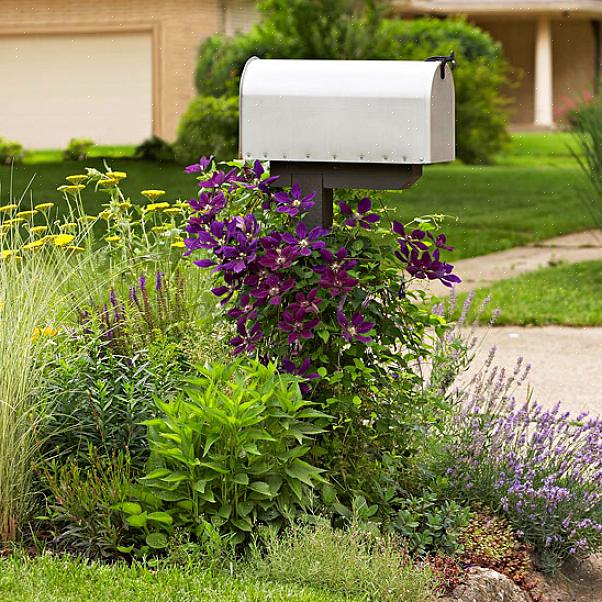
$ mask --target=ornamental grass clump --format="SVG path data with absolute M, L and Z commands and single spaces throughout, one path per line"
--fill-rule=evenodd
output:
M 73 276 L 77 273 L 79 280 L 85 280 L 84 275 L 93 263 L 94 255 L 81 255 L 77 251 L 80 238 L 69 234 L 70 240 L 62 244 L 61 234 L 45 235 L 43 244 L 31 245 L 37 236 L 32 223 L 39 210 L 20 209 L 17 202 L 0 207 L 0 466 L 0 543 L 16 539 L 32 506 L 33 498 L 32 483 L 33 465 L 40 444 L 38 434 L 46 410 L 39 394 L 43 381 L 44 360 L 58 333 L 62 320 L 68 312 L 67 293 L 73 289 Z M 19 211 L 28 213 L 22 217 L 14 217 Z
M 452 427 L 451 441 L 443 452 L 444 466 L 438 469 L 447 472 L 449 489 L 462 498 L 483 503 L 506 516 L 515 530 L 536 552 L 540 566 L 546 570 L 553 570 L 569 557 L 582 557 L 599 550 L 602 545 L 602 420 L 581 413 L 577 417 L 562 411 L 559 404 L 548 410 L 528 397 L 525 403 L 516 403 L 512 391 L 525 380 L 528 367 L 522 369 L 520 360 L 513 374 L 506 376 L 503 370 L 491 369 L 492 352 L 486 371 L 473 381 L 471 391 L 464 394 L 464 405 Z

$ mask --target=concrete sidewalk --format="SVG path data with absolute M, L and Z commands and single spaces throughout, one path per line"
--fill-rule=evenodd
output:
M 462 278 L 462 282 L 457 286 L 457 292 L 464 292 L 490 285 L 495 282 L 559 263 L 572 263 L 593 260 L 602 260 L 602 232 L 598 230 L 591 230 L 566 235 L 521 247 L 517 247 L 483 256 L 471 258 L 454 262 L 451 253 L 448 258 L 455 266 L 454 272 Z M 435 293 L 440 292 L 432 287 L 431 291 Z
M 476 328 L 475 335 L 482 341 L 470 371 L 482 366 L 492 346 L 497 347 L 495 364 L 512 371 L 518 357 L 522 355 L 525 363 L 530 363 L 532 367 L 527 383 L 533 387 L 535 399 L 547 406 L 551 406 L 560 401 L 565 409 L 577 412 L 587 410 L 594 414 L 602 414 L 602 327 L 590 328 L 577 328 L 553 326 L 532 328 L 512 327 Z M 526 396 L 526 386 L 518 394 L 518 400 Z

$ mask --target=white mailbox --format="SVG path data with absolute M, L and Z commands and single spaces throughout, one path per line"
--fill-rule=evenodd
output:
M 304 190 L 317 192 L 315 208 L 304 218 L 309 224 L 332 225 L 333 190 L 337 188 L 365 188 L 390 190 L 407 188 L 421 177 L 422 165 L 455 160 L 455 113 L 453 76 L 450 68 L 455 66 L 453 52 L 449 57 L 432 57 L 424 61 L 377 61 L 249 59 L 242 73 L 240 85 L 240 121 L 239 136 L 241 157 L 247 160 L 269 160 L 271 173 L 279 176 L 283 185 L 298 182 Z
M 247 62 L 241 78 L 240 93 L 240 143 L 242 158 L 288 161 L 333 162 L 419 165 L 455 160 L 455 129 L 453 76 L 448 66 L 437 62 L 412 61 L 312 60 L 264 60 L 254 57 Z

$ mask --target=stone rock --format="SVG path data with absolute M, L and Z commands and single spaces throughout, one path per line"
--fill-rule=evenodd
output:
M 459 587 L 455 590 L 451 599 L 456 602 L 531 602 L 530 596 L 516 585 L 507 577 L 493 570 L 476 567 L 470 570 L 465 584 Z

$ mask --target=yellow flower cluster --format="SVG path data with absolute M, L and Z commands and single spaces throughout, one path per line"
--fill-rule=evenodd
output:
M 32 341 L 35 343 L 41 338 L 55 337 L 58 333 L 58 330 L 52 327 L 47 326 L 43 328 L 38 327 L 34 328 L 32 335 Z

